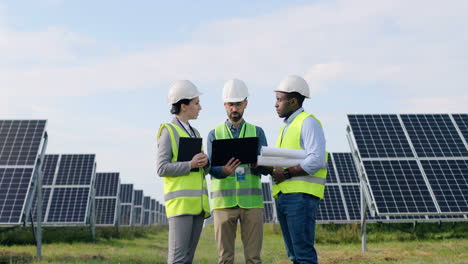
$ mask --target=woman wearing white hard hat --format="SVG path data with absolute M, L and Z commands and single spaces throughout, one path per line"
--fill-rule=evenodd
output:
M 201 94 L 193 83 L 187 80 L 178 80 L 169 88 L 168 101 L 172 106 L 171 113 L 175 115 L 171 123 L 161 124 L 158 134 L 157 167 L 158 174 L 164 178 L 164 190 L 166 213 L 169 225 L 168 252 L 168 263 L 192 263 L 194 255 L 202 229 L 204 219 L 210 216 L 207 187 L 205 176 L 208 172 L 208 156 L 201 150 L 188 161 L 179 161 L 179 144 L 180 138 L 200 138 L 199 132 L 189 124 L 189 120 L 197 119 L 199 113 L 201 109 L 199 97 Z

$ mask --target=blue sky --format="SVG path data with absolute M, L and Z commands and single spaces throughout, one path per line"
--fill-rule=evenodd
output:
M 98 171 L 120 171 L 123 183 L 132 183 L 147 194 L 162 201 L 162 182 L 155 173 L 156 132 L 160 124 L 171 119 L 166 98 L 168 86 L 177 79 L 191 79 L 204 94 L 200 99 L 203 109 L 198 120 L 191 122 L 206 137 L 209 130 L 226 119 L 221 99 L 221 92 L 224 82 L 233 77 L 246 81 L 251 94 L 245 116 L 246 120 L 264 128 L 269 144 L 273 145 L 282 122 L 274 111 L 274 89 L 281 80 L 291 73 L 303 76 L 311 86 L 312 96 L 305 104 L 305 109 L 316 115 L 324 124 L 328 151 L 349 151 L 345 135 L 346 113 L 411 113 L 468 112 L 468 19 L 466 12 L 468 5 L 465 1 L 376 1 L 366 0 L 340 1 L 70 1 L 64 0 L 0 1 L 0 119 L 48 118 L 49 153 L 97 153 Z

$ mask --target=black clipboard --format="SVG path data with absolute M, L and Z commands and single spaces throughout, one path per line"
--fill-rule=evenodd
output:
M 202 138 L 201 138 L 180 137 L 179 140 L 178 157 L 177 161 L 191 161 L 193 157 L 194 156 L 202 151 Z M 198 171 L 198 168 L 194 168 L 190 170 L 193 171 Z
M 240 160 L 241 164 L 256 164 L 257 162 L 259 139 L 258 137 L 248 137 L 244 138 L 226 139 L 214 140 L 212 144 L 211 166 L 224 166 L 228 162 L 230 158 L 234 157 Z

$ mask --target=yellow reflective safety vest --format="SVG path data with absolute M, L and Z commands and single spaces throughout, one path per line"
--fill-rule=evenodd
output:
M 235 174 L 230 175 L 223 179 L 217 179 L 212 176 L 211 185 L 211 200 L 213 209 L 231 208 L 237 206 L 241 208 L 263 208 L 262 186 L 260 177 L 254 174 L 252 174 L 248 164 L 244 164 L 239 166 L 244 167 L 245 173 L 245 180 L 238 181 Z M 224 123 L 215 127 L 215 139 L 232 139 L 233 137 L 231 132 L 225 123 Z M 250 137 L 256 137 L 256 126 L 244 122 L 239 135 L 239 138 Z
M 327 169 L 321 169 L 314 174 L 315 175 L 299 176 L 293 177 L 284 181 L 279 184 L 273 184 L 273 196 L 276 198 L 279 192 L 286 193 L 307 193 L 318 197 L 322 199 L 324 195 L 325 186 L 327 173 Z M 313 118 L 322 126 L 320 121 L 314 116 L 304 111 L 297 115 L 288 128 L 283 137 L 284 128 L 285 130 L 286 125 L 281 129 L 276 143 L 276 147 L 290 149 L 302 149 L 300 144 L 301 130 L 304 120 L 309 116 Z M 328 152 L 324 155 L 328 161 Z
M 185 175 L 179 176 L 172 176 L 163 177 L 164 181 L 164 193 L 166 212 L 167 218 L 182 215 L 197 215 L 203 212 L 205 217 L 206 218 L 210 216 L 210 210 L 208 196 L 207 186 L 202 167 L 195 172 L 191 172 Z M 190 137 L 182 128 L 172 123 L 167 124 L 162 124 L 159 129 L 157 138 L 159 139 L 163 128 L 166 128 L 170 135 L 172 150 L 172 162 L 176 162 L 178 158 L 179 140 L 180 137 Z M 197 132 L 197 137 L 200 137 Z

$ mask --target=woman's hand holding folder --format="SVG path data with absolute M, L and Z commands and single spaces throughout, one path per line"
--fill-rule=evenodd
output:
M 192 160 L 190 162 L 191 168 L 201 168 L 207 165 L 208 163 L 208 156 L 203 152 L 201 152 L 193 156 Z

